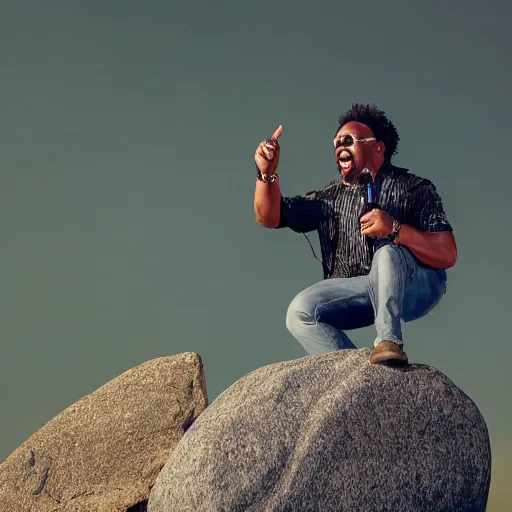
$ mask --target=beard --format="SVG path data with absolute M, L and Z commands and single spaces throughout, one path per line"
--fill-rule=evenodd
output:
M 342 180 L 345 184 L 352 185 L 356 185 L 358 182 L 358 178 L 361 171 L 355 161 L 353 161 L 352 167 L 347 171 L 346 172 L 342 169 L 340 170 L 341 174 Z

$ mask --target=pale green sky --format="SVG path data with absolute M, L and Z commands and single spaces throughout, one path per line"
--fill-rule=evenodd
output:
M 511 510 L 512 492 L 506 480 L 512 469 L 511 347 L 508 321 L 510 317 L 510 159 L 509 120 L 511 112 L 510 9 L 505 2 L 260 1 L 256 2 L 60 1 L 14 1 L 0 3 L 0 47 L 2 111 L 0 165 L 0 223 L 3 240 L 1 258 L 0 384 L 3 415 L 0 420 L 0 457 L 5 458 L 27 437 L 63 409 L 127 369 L 155 357 L 195 350 L 203 357 L 210 400 L 242 376 L 263 365 L 306 355 L 283 324 L 287 306 L 295 294 L 323 277 L 304 237 L 289 231 L 269 231 L 255 224 L 252 207 L 255 173 L 252 158 L 256 145 L 282 123 L 281 187 L 285 194 L 304 193 L 336 177 L 331 141 L 339 113 L 356 101 L 377 103 L 396 124 L 402 139 L 396 162 L 435 182 L 459 244 L 459 263 L 449 271 L 448 294 L 429 317 L 404 326 L 409 359 L 440 368 L 475 401 L 489 425 L 494 459 L 490 512 Z M 351 334 L 358 347 L 372 346 L 372 327 Z

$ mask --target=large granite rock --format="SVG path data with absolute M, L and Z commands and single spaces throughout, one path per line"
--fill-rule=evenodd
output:
M 184 353 L 171 357 L 158 358 L 140 365 L 124 373 L 63 411 L 29 438 L 0 465 L 0 512 L 119 512 L 146 499 L 158 473 L 187 428 L 207 406 L 207 395 L 201 359 L 196 353 Z
M 150 493 L 148 512 L 329 512 L 333 511 L 368 512 L 386 511 L 423 512 L 476 512 L 485 510 L 489 487 L 491 462 L 489 438 L 485 422 L 474 403 L 448 378 L 438 370 L 424 365 L 412 365 L 405 369 L 393 369 L 369 364 L 369 349 L 339 351 L 275 364 L 258 369 L 236 382 L 212 403 L 185 434 L 169 458 Z

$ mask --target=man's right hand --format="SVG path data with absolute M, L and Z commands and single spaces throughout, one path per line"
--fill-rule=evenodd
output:
M 255 152 L 254 158 L 257 168 L 264 174 L 271 175 L 275 174 L 278 166 L 280 153 L 280 149 L 278 140 L 281 135 L 283 130 L 282 126 L 279 126 L 272 136 L 270 140 L 265 140 L 260 143 Z

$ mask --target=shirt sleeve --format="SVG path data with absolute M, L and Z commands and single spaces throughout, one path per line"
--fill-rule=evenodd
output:
M 317 229 L 321 218 L 323 217 L 325 209 L 323 202 L 317 198 L 317 191 L 307 192 L 305 196 L 281 197 L 280 214 L 280 222 L 276 229 L 287 227 L 298 233 L 306 233 Z
M 423 184 L 417 190 L 413 197 L 417 211 L 417 222 L 420 230 L 429 232 L 454 231 L 448 220 L 444 210 L 442 200 L 438 193 L 434 184 L 428 180 L 424 180 Z

